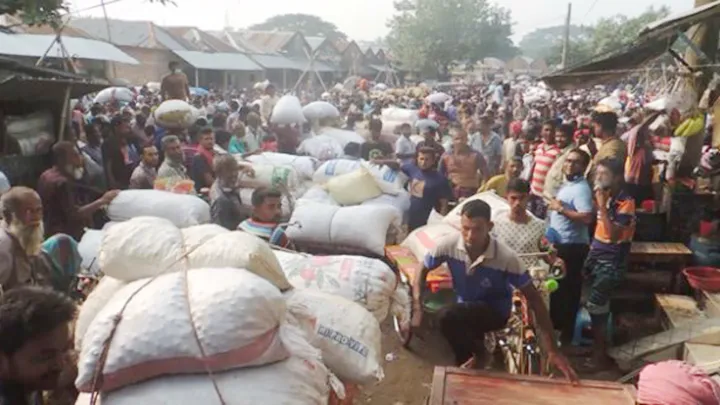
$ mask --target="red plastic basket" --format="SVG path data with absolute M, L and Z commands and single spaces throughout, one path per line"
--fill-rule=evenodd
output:
M 692 267 L 683 269 L 683 273 L 687 278 L 689 283 L 694 289 L 703 290 L 707 292 L 714 293 L 720 292 L 720 269 L 711 267 Z

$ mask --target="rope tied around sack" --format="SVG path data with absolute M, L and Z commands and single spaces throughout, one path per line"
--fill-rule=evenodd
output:
M 122 320 L 124 311 L 126 310 L 130 302 L 141 291 L 160 276 L 168 273 L 168 271 L 181 261 L 185 262 L 183 274 L 183 278 L 185 290 L 185 297 L 188 303 L 187 309 L 194 337 L 198 346 L 201 356 L 201 360 L 210 378 L 221 405 L 228 405 L 221 393 L 214 374 L 205 361 L 207 357 L 199 337 L 196 326 L 193 319 L 189 296 L 189 285 L 187 276 L 190 265 L 189 264 L 188 256 L 197 249 L 213 238 L 206 240 L 187 251 L 184 238 L 181 231 L 180 233 L 182 241 L 181 245 L 183 250 L 183 254 L 164 269 L 152 277 L 130 295 L 118 313 L 113 318 L 113 323 L 108 337 L 103 343 L 102 351 L 95 367 L 91 388 L 90 405 L 97 405 L 103 382 L 103 372 L 108 356 L 110 345 L 115 335 L 117 328 Z

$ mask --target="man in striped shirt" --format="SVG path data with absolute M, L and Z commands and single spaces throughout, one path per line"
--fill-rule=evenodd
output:
M 541 135 L 542 137 L 542 143 L 537 146 L 534 156 L 534 165 L 532 170 L 531 183 L 531 198 L 529 203 L 529 207 L 532 213 L 539 218 L 544 219 L 546 215 L 547 205 L 543 198 L 544 187 L 546 177 L 551 167 L 561 152 L 555 142 L 555 130 L 556 125 L 554 121 L 550 120 L 543 124 Z

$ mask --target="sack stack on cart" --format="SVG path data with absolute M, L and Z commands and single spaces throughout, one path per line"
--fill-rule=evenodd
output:
M 410 205 L 410 195 L 403 189 L 408 178 L 401 172 L 382 167 L 358 160 L 337 159 L 324 162 L 313 174 L 313 186 L 297 201 L 290 222 L 298 225 L 287 229 L 288 236 L 295 244 L 315 251 L 383 256 L 385 245 L 394 243 L 404 237 L 403 227 L 404 219 Z
M 155 217 L 139 217 L 112 226 L 104 232 L 99 255 L 99 266 L 106 275 L 81 307 L 75 331 L 76 348 L 79 352 L 77 387 L 83 394 L 77 404 L 217 404 L 240 405 L 255 403 L 302 405 L 327 403 L 331 391 L 343 397 L 343 383 L 364 384 L 376 382 L 383 377 L 381 362 L 380 327 L 376 318 L 361 305 L 338 294 L 308 289 L 293 289 L 270 246 L 254 236 L 237 231 L 231 232 L 212 224 L 179 228 L 170 221 Z

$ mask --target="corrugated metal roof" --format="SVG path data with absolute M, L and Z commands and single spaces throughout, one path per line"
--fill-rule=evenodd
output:
M 62 57 L 62 52 L 60 46 L 55 42 L 54 44 L 55 35 L 11 34 L 0 33 L 0 54 L 18 56 L 42 57 L 52 42 L 53 46 L 47 54 L 50 57 Z M 63 37 L 62 41 L 68 53 L 80 59 L 100 60 L 117 62 L 135 65 L 140 64 L 136 60 L 109 43 L 97 40 L 83 38 Z
M 312 66 L 314 70 L 321 73 L 337 72 L 342 70 L 325 61 L 316 60 L 313 61 Z M 288 58 L 292 61 L 304 71 L 310 67 L 310 61 L 305 58 Z
M 393 71 L 393 69 L 388 66 L 383 65 L 371 64 L 370 63 L 369 67 L 378 71 L 378 72 Z
M 105 19 L 93 18 L 73 18 L 69 21 L 69 25 L 82 30 L 94 37 L 107 41 L 119 46 L 126 46 L 156 49 L 187 50 L 188 46 L 177 39 L 163 29 L 149 21 L 139 21 L 107 20 L 107 25 Z M 110 29 L 110 34 L 112 41 L 108 38 L 108 25 Z
M 234 53 L 238 51 L 233 46 L 224 42 L 218 38 L 196 27 L 162 27 L 173 36 L 180 37 L 187 43 L 193 46 L 193 50 L 201 51 L 222 52 Z
M 305 38 L 308 43 L 310 46 L 313 52 L 315 51 L 323 45 L 327 39 L 324 37 L 310 37 L 306 36 Z
M 212 53 L 196 51 L 173 51 L 178 56 L 197 69 L 216 70 L 241 71 L 261 71 L 264 69 L 244 53 Z
M 266 51 L 273 52 L 279 52 L 294 38 L 297 33 L 295 32 L 281 31 L 252 31 L 251 30 L 240 32 L 248 41 Z
M 251 54 L 250 57 L 263 67 L 267 69 L 275 69 L 298 70 L 303 71 L 307 66 L 306 64 L 302 64 L 286 57 L 280 55 L 260 54 Z
M 255 45 L 243 36 L 242 32 L 222 31 L 224 32 L 218 33 L 222 35 L 221 40 L 225 40 L 229 42 L 241 52 L 246 52 L 254 54 L 265 54 L 269 52 L 267 50 Z

